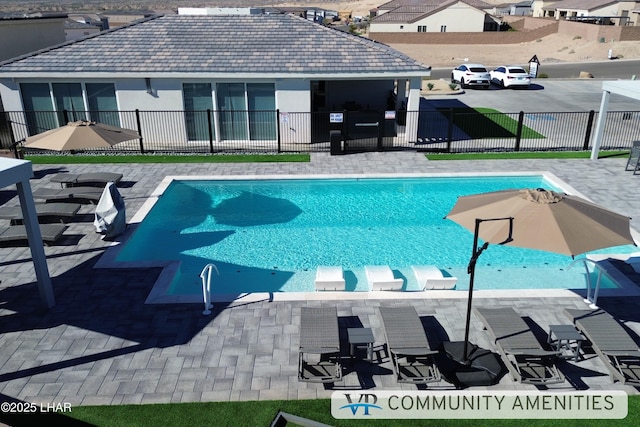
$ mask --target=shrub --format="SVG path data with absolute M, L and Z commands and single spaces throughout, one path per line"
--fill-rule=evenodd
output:
M 547 78 L 549 77 L 548 74 L 544 73 L 539 73 L 537 77 L 538 78 Z
M 457 90 L 457 84 L 455 83 L 450 83 L 449 86 L 450 89 L 453 90 Z
M 428 82 L 427 87 L 429 91 L 433 90 L 433 89 L 435 85 L 433 83 L 429 83 Z
M 581 36 L 577 35 L 578 36 L 574 36 L 573 39 L 573 40 L 577 40 L 582 38 Z
M 574 54 L 576 52 L 572 49 L 567 53 L 572 54 Z
M 599 40 L 600 43 L 605 43 L 606 41 L 605 37 L 601 37 Z

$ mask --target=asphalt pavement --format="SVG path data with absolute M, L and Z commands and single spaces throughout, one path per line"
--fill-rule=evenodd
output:
M 436 100 L 440 103 L 445 102 L 451 102 L 462 103 L 469 107 L 482 107 L 493 108 L 504 113 L 516 113 L 522 111 L 526 113 L 547 112 L 583 112 L 592 110 L 599 111 L 602 98 L 602 79 L 534 79 L 529 89 L 504 89 L 492 84 L 491 89 L 465 89 L 462 93 L 451 95 L 426 95 L 425 98 L 429 101 Z M 640 102 L 620 95 L 611 94 L 608 107 L 609 111 L 640 111 Z

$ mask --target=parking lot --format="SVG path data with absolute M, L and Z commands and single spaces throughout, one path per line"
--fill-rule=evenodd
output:
M 525 113 L 546 112 L 583 112 L 592 110 L 599 111 L 602 95 L 602 80 L 589 79 L 581 80 L 562 80 L 534 79 L 529 89 L 503 89 L 496 85 L 492 85 L 490 89 L 465 89 L 463 93 L 455 95 L 445 95 L 449 97 L 453 97 L 470 107 L 482 107 L 493 108 L 505 113 L 524 111 Z M 624 96 L 612 94 L 608 106 L 609 111 L 640 111 L 640 103 Z M 437 99 L 431 96 L 427 99 Z

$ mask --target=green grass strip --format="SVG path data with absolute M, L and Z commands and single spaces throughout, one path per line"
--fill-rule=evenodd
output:
M 494 109 L 481 107 L 480 108 L 455 107 L 438 109 L 438 111 L 449 118 L 449 111 L 453 110 L 453 120 L 455 125 L 473 139 L 514 138 L 517 134 L 518 121 L 505 114 Z M 526 139 L 544 139 L 545 136 L 528 127 L 523 125 L 521 138 Z
M 588 159 L 591 155 L 591 151 L 553 151 L 551 152 L 501 152 L 479 153 L 429 153 L 425 156 L 430 160 L 508 160 L 529 159 Z M 599 159 L 629 157 L 629 151 L 618 150 L 620 151 L 601 151 L 599 154 Z
M 25 160 L 29 160 L 34 164 L 94 164 L 117 163 L 249 163 L 272 162 L 310 162 L 310 154 L 275 154 L 271 155 L 267 154 L 229 155 L 224 155 L 31 155 L 25 156 Z
M 333 419 L 330 410 L 330 400 L 326 399 L 309 400 L 224 402 L 142 405 L 94 406 L 73 407 L 71 413 L 66 414 L 67 425 L 73 425 L 74 420 L 82 421 L 91 425 L 108 427 L 164 426 L 183 426 L 188 419 L 188 425 L 245 426 L 268 426 L 279 411 L 281 411 L 334 426 L 408 426 L 477 427 L 481 426 L 510 427 L 520 427 L 524 424 L 522 419 L 497 420 L 429 420 L 421 419 L 363 420 Z M 640 415 L 640 396 L 628 396 L 628 416 L 622 420 L 536 419 L 525 420 L 526 427 L 553 427 L 560 424 L 564 427 L 594 427 L 635 426 Z

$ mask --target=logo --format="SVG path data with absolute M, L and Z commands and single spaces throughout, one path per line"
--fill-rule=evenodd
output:
M 349 404 L 343 405 L 338 409 L 349 409 L 354 416 L 358 414 L 359 409 L 362 409 L 363 413 L 361 414 L 366 416 L 370 415 L 370 409 L 382 409 L 382 407 L 376 404 L 378 400 L 377 395 L 368 393 L 352 395 L 351 393 L 344 393 L 344 396 L 348 403 Z M 358 396 L 356 401 L 354 396 Z

